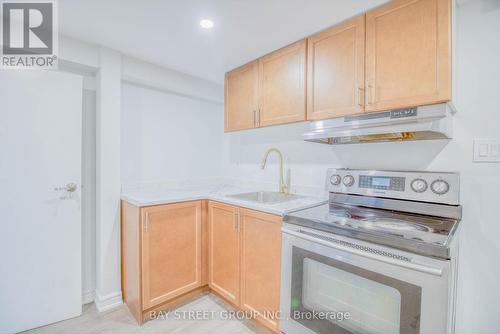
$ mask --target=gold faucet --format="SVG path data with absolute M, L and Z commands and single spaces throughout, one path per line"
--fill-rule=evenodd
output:
M 289 190 L 287 185 L 284 181 L 283 174 L 284 174 L 283 163 L 283 158 L 282 154 L 278 149 L 274 148 L 269 148 L 266 152 L 262 161 L 261 168 L 261 169 L 265 169 L 266 164 L 267 160 L 268 157 L 271 152 L 275 152 L 278 154 L 279 158 L 279 163 L 280 161 L 279 168 L 280 175 L 279 182 L 279 192 L 281 193 L 288 194 Z

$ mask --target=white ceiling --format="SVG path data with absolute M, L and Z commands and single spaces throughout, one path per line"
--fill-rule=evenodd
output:
M 225 72 L 267 53 L 383 3 L 388 0 L 141 0 L 59 0 L 59 26 L 61 34 L 89 42 L 113 48 L 123 53 L 160 65 L 203 78 L 213 82 L 222 83 Z M 209 18 L 215 22 L 215 27 L 211 30 L 204 30 L 199 25 L 199 21 L 204 18 Z

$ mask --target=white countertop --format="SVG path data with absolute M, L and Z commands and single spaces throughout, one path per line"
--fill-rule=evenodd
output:
M 260 188 L 257 189 L 251 186 L 231 185 L 227 184 L 201 185 L 191 184 L 186 186 L 179 185 L 167 187 L 129 189 L 122 191 L 121 199 L 139 207 L 172 203 L 206 199 L 218 201 L 237 206 L 265 212 L 282 216 L 289 212 L 307 208 L 325 203 L 327 199 L 324 195 L 314 196 L 307 196 L 300 194 L 296 194 L 304 196 L 296 199 L 277 203 L 260 203 L 236 199 L 227 196 L 234 194 L 256 191 L 267 190 Z

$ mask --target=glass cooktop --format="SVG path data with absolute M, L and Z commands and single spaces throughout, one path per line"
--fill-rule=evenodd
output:
M 447 249 L 449 245 L 457 220 L 402 212 L 330 203 L 298 211 L 285 215 L 285 222 L 314 228 L 316 229 L 348 236 L 412 251 L 426 253 L 427 249 Z M 438 253 L 447 253 L 445 250 Z

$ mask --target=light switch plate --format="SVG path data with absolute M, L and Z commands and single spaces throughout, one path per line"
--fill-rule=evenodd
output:
M 476 138 L 474 139 L 473 162 L 500 162 L 500 138 Z

